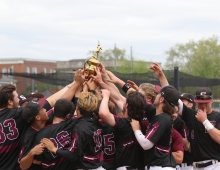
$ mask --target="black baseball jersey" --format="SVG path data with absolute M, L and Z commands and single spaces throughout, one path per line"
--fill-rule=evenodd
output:
M 23 135 L 21 139 L 21 146 L 22 146 L 19 156 L 18 162 L 20 163 L 21 159 L 26 156 L 35 145 L 34 140 L 35 142 L 35 136 L 37 135 L 38 131 L 37 131 L 30 126 L 28 128 Z M 41 169 L 41 165 L 33 164 L 27 169 L 30 170 L 39 170 Z
M 115 141 L 116 147 L 116 155 L 115 160 L 116 168 L 124 166 L 128 166 L 134 168 L 132 169 L 139 168 L 143 168 L 144 166 L 141 158 L 143 157 L 143 150 L 137 141 L 131 126 L 130 123 L 130 118 L 124 118 L 114 115 L 115 120 L 116 124 L 114 127 L 116 131 L 115 130 L 116 136 L 116 143 Z
M 7 108 L 5 109 L 0 111 L 0 169 L 3 170 L 16 170 L 21 168 L 19 168 L 18 159 L 19 153 L 21 149 L 20 144 L 20 138 L 26 129 L 27 128 L 27 124 L 24 119 L 23 119 L 21 114 L 22 110 L 22 108 L 13 109 Z
M 106 123 L 102 121 L 99 121 L 100 127 L 101 125 L 102 133 L 102 144 L 104 155 L 104 161 L 103 168 L 107 170 L 113 170 L 117 169 L 115 167 L 114 161 L 115 163 L 115 149 L 116 151 L 115 144 L 115 134 L 114 130 L 111 126 Z
M 219 144 L 214 141 L 210 136 L 203 124 L 198 121 L 195 116 L 196 115 L 196 111 L 188 108 L 184 105 L 183 104 L 183 108 L 182 117 L 185 122 L 186 122 L 187 126 L 189 129 L 190 142 L 191 146 L 191 151 L 193 162 L 194 162 L 213 159 L 220 160 L 220 148 Z M 209 114 L 207 114 L 207 118 L 214 126 L 216 128 L 220 131 L 220 113 L 215 111 L 213 111 Z
M 47 126 L 39 131 L 35 139 L 35 144 L 39 144 L 41 140 L 41 139 L 46 138 L 50 139 L 59 150 L 63 150 L 71 148 L 72 140 L 72 132 L 73 128 L 77 122 L 77 118 L 76 120 L 69 120 L 61 122 L 57 124 L 52 124 Z M 44 152 L 43 153 L 40 158 L 40 159 L 42 163 L 42 169 L 49 169 L 58 170 L 62 169 L 69 170 L 73 170 L 74 168 L 74 163 L 61 157 L 56 154 L 54 154 L 45 148 Z M 38 161 L 39 159 L 38 155 L 34 157 L 37 158 Z
M 186 138 L 189 142 L 190 139 L 189 138 L 189 132 L 188 127 L 187 127 L 185 122 L 184 122 L 180 116 L 179 116 L 175 119 L 173 127 L 175 129 L 181 134 L 182 138 Z M 192 165 L 193 160 L 192 159 L 191 153 L 187 151 L 184 150 L 184 154 L 183 163 L 187 163 L 188 165 Z
M 104 155 L 103 156 L 102 143 L 102 138 L 101 133 L 102 135 L 102 129 L 101 129 L 99 124 L 98 119 L 95 115 L 90 115 L 92 116 L 83 116 L 79 118 L 78 117 L 78 122 L 74 128 L 74 140 L 75 138 L 74 144 L 74 148 L 72 151 L 75 155 L 79 155 L 75 163 L 77 167 L 77 169 L 95 169 L 103 165 Z
M 162 113 L 154 116 L 150 122 L 149 128 L 147 130 L 145 137 L 153 143 L 154 143 L 154 145 L 151 149 L 147 150 L 144 151 L 145 155 L 145 166 L 152 166 L 171 167 L 175 167 L 176 165 L 175 161 L 172 155 L 171 148 L 171 139 L 172 127 L 173 121 L 169 113 Z
M 174 120 L 173 127 L 175 129 L 180 133 L 182 137 L 188 139 L 189 138 L 189 134 L 188 129 L 185 123 L 180 116 L 176 116 L 178 117 Z

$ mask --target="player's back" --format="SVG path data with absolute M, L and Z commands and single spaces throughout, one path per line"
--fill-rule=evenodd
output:
M 63 121 L 59 123 L 46 126 L 46 127 L 39 131 L 35 139 L 35 143 L 38 144 L 40 143 L 41 139 L 46 138 L 50 139 L 53 142 L 55 146 L 56 147 L 60 149 L 66 149 L 70 147 L 71 142 L 72 138 L 71 139 L 72 133 L 73 128 L 75 124 L 76 122 L 77 124 L 77 119 L 73 120 L 71 120 Z M 60 157 L 55 154 L 54 154 L 46 149 L 45 149 L 42 155 L 35 157 L 37 160 L 41 160 L 42 164 L 42 169 L 49 169 L 58 170 L 62 169 L 69 170 L 69 169 L 74 170 L 74 166 L 73 162 L 70 161 Z
M 21 108 L 15 109 L 11 109 L 7 108 L 5 109 L 0 111 L 0 169 L 3 170 L 15 170 L 19 169 L 18 158 L 21 147 L 20 146 L 20 139 L 25 130 L 27 126 L 27 124 L 24 119 L 23 119 L 21 114 L 22 110 Z
M 92 115 L 90 116 L 83 116 L 79 118 L 78 117 L 78 122 L 76 126 L 74 127 L 74 131 L 77 137 L 78 138 L 76 142 L 78 146 L 78 148 L 77 152 L 79 156 L 78 160 L 76 162 L 78 170 L 79 169 L 95 169 L 103 165 L 103 161 L 102 140 L 102 135 L 101 137 L 102 130 L 99 125 L 97 117 L 96 117 Z
M 104 155 L 104 161 L 103 168 L 107 169 L 108 170 L 112 170 L 116 169 L 115 166 L 115 150 L 116 152 L 115 143 L 115 130 L 111 126 L 106 123 L 102 121 L 99 121 L 99 124 L 102 130 L 102 144 Z

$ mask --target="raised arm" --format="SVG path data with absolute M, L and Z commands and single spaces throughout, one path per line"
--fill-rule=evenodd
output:
M 159 64 L 155 63 L 153 63 L 150 67 L 151 71 L 152 69 L 156 75 L 159 79 L 161 86 L 163 87 L 167 85 L 169 85 L 168 81 L 162 70 L 161 66 Z
M 109 86 L 105 83 L 103 82 L 100 71 L 97 68 L 96 70 L 96 76 L 93 76 L 93 78 L 101 87 L 110 91 L 111 91 L 111 98 L 115 104 L 117 104 L 118 107 L 122 110 L 123 110 L 124 102 L 125 104 L 126 100 L 124 97 L 123 99 L 121 95 L 119 95 L 118 91 L 115 90 Z
M 83 70 L 79 69 L 80 70 L 77 70 L 74 76 L 74 82 L 71 87 L 70 87 L 68 91 L 65 92 L 63 96 L 60 97 L 62 98 L 66 98 L 64 99 L 72 100 L 72 99 L 74 96 L 77 90 L 80 86 L 83 86 L 83 84 L 85 77 L 83 74 Z
M 100 69 L 101 75 L 105 83 L 112 88 L 117 91 L 119 92 L 117 93 L 120 93 L 118 89 L 115 85 L 115 84 L 108 81 L 106 80 L 110 80 L 109 75 L 108 77 L 108 72 L 105 68 L 105 67 L 101 62 L 100 65 Z
M 131 91 L 135 91 L 132 87 L 128 86 L 130 85 L 126 83 L 122 80 L 115 76 L 112 72 L 108 71 L 107 70 L 108 75 L 110 78 L 110 80 L 105 80 L 111 82 L 115 84 L 118 84 L 119 86 L 126 94 L 127 96 Z
M 109 99 L 110 93 L 111 92 L 105 89 L 103 89 L 102 91 L 101 89 L 102 97 L 103 97 L 100 105 L 99 111 L 99 115 L 102 120 L 107 123 L 111 126 L 115 126 L 116 122 L 115 123 L 115 119 L 112 113 L 110 113 L 108 106 Z

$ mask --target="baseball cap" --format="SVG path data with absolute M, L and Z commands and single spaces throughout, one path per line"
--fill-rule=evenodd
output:
M 81 92 L 78 98 L 77 105 L 81 108 L 87 111 L 87 112 L 91 112 L 95 110 L 96 109 L 98 104 L 98 100 L 96 96 L 93 93 L 89 92 Z
M 161 86 L 157 85 L 155 85 L 155 88 L 158 92 L 159 93 L 161 89 Z
M 183 93 L 180 95 L 180 99 L 184 99 L 191 103 L 194 103 L 194 98 L 192 94 L 188 93 Z
M 160 91 L 162 97 L 166 98 L 165 99 L 170 105 L 174 106 L 178 106 L 179 94 L 179 93 L 176 89 L 176 88 L 170 85 L 163 87 Z
M 37 101 L 31 100 L 25 105 L 25 106 L 22 112 L 22 115 L 24 119 L 28 122 L 32 122 L 34 120 L 35 116 L 37 116 L 39 112 L 43 107 L 46 101 L 46 98 L 42 98 Z
M 27 102 L 35 98 L 39 98 L 39 99 L 44 97 L 44 95 L 40 93 L 38 93 L 32 92 L 32 93 L 25 96 L 23 95 L 19 95 L 19 100 L 20 98 L 19 103 L 20 107 L 24 102 Z
M 201 87 L 197 89 L 195 97 L 194 102 L 199 103 L 207 103 L 212 102 L 213 98 L 212 97 L 212 92 L 209 88 L 205 87 Z

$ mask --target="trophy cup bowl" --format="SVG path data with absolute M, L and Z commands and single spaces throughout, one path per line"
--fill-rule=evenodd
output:
M 102 48 L 101 47 L 99 44 L 96 51 L 95 50 L 94 56 L 93 56 L 89 59 L 84 62 L 84 71 L 86 75 L 86 79 L 88 80 L 91 76 L 91 75 L 95 75 L 95 68 L 99 66 L 100 63 L 98 59 L 98 54 Z

